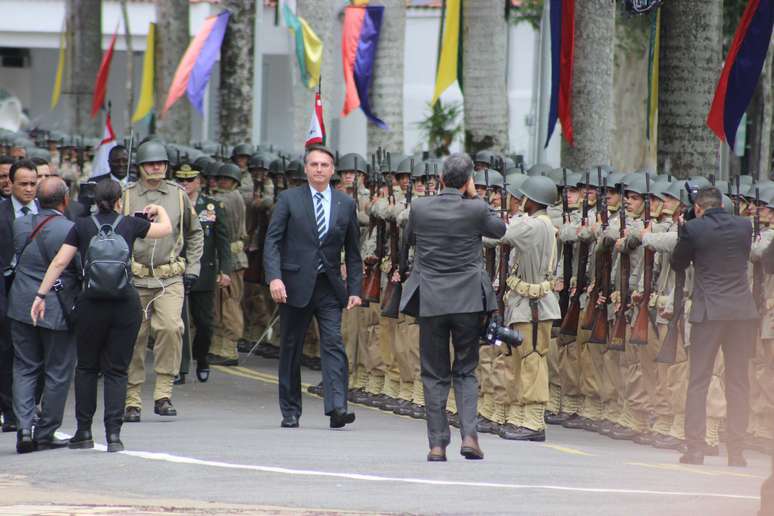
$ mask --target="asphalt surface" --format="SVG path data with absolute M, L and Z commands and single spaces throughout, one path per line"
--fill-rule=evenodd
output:
M 99 444 L 95 450 L 57 450 L 16 455 L 14 434 L 0 434 L 0 514 L 315 514 L 326 511 L 452 514 L 501 514 L 686 515 L 757 515 L 760 484 L 769 475 L 770 458 L 747 451 L 749 468 L 727 468 L 725 456 L 706 458 L 704 467 L 678 465 L 678 453 L 616 441 L 584 431 L 549 427 L 547 443 L 514 443 L 489 435 L 480 436 L 485 461 L 466 461 L 458 455 L 459 435 L 454 433 L 447 463 L 426 463 L 427 448 L 424 422 L 352 405 L 358 421 L 342 430 L 330 430 L 319 397 L 305 396 L 300 429 L 281 429 L 276 395 L 276 361 L 252 357 L 237 368 L 216 368 L 206 385 L 193 380 L 175 390 L 176 419 L 153 415 L 150 382 L 145 385 L 142 423 L 124 425 L 122 436 L 127 452 L 109 455 Z M 75 429 L 72 392 L 61 431 L 71 435 Z M 304 382 L 317 383 L 320 373 L 303 370 Z M 97 441 L 104 445 L 101 422 L 93 428 Z

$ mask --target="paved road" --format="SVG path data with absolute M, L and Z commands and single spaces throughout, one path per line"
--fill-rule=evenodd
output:
M 253 357 L 238 368 L 217 368 L 207 384 L 191 383 L 176 389 L 174 402 L 180 414 L 176 419 L 153 416 L 150 388 L 145 389 L 146 406 L 142 423 L 125 425 L 122 436 L 128 451 L 110 455 L 97 449 L 84 451 L 59 450 L 16 456 L 13 434 L 0 434 L 0 515 L 13 514 L 285 514 L 349 511 L 393 513 L 506 514 L 683 515 L 687 514 L 743 516 L 757 514 L 760 484 L 769 474 L 769 459 L 763 455 L 748 453 L 750 468 L 728 469 L 724 457 L 707 458 L 704 468 L 677 465 L 678 454 L 609 439 L 592 433 L 550 427 L 546 444 L 508 442 L 493 436 L 481 436 L 486 461 L 469 462 L 453 452 L 459 444 L 458 434 L 453 439 L 448 463 L 427 464 L 424 422 L 355 406 L 357 422 L 343 430 L 330 430 L 319 399 L 311 395 L 304 398 L 305 412 L 298 430 L 280 429 L 276 395 L 275 362 Z M 75 426 L 71 395 L 62 432 L 72 434 Z M 304 372 L 304 381 L 316 384 L 320 373 Z M 101 426 L 95 426 L 95 437 L 101 437 Z

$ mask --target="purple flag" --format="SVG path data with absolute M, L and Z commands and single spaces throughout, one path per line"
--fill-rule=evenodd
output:
M 358 44 L 354 68 L 354 78 L 360 102 L 360 107 L 368 119 L 383 129 L 388 130 L 387 124 L 373 114 L 370 107 L 368 93 L 373 75 L 373 68 L 385 6 L 367 6 Z
M 203 99 L 205 90 L 211 74 L 212 68 L 219 55 L 220 50 L 230 14 L 229 11 L 224 11 L 219 14 L 210 34 L 205 41 L 191 71 L 189 81 L 187 87 L 187 95 L 190 102 L 199 113 L 203 115 Z

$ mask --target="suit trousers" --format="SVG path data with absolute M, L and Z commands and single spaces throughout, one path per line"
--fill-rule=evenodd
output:
M 36 389 L 41 370 L 45 373 L 44 393 L 41 418 L 35 430 L 35 439 L 50 439 L 61 424 L 66 401 L 73 375 L 76 355 L 75 339 L 72 332 L 52 330 L 33 326 L 19 321 L 11 321 L 14 352 L 13 379 L 13 404 L 20 429 L 32 430 L 32 421 L 36 411 Z
M 281 338 L 279 364 L 279 402 L 283 417 L 301 415 L 302 411 L 300 364 L 305 335 L 313 317 L 317 320 L 320 333 L 320 353 L 323 383 L 325 415 L 329 415 L 335 410 L 346 410 L 348 390 L 348 363 L 341 332 L 342 308 L 330 282 L 325 274 L 318 274 L 310 303 L 303 307 L 294 307 L 287 304 L 280 304 L 280 328 Z
M 0 410 L 6 423 L 16 423 L 16 418 L 14 414 L 12 393 L 14 352 L 13 348 L 10 328 L 11 324 L 11 320 L 4 317 L 0 321 Z
M 207 355 L 210 351 L 213 333 L 214 315 L 214 305 L 215 291 L 193 291 L 188 294 L 188 300 L 191 322 L 195 328 L 195 333 L 192 344 L 192 354 L 199 366 L 206 366 L 207 362 Z
M 429 447 L 447 447 L 450 441 L 450 431 L 446 411 L 446 407 L 450 388 L 453 382 L 462 438 L 476 436 L 477 417 L 478 383 L 475 374 L 479 359 L 480 312 L 451 314 L 419 318 L 421 374 L 424 390 Z M 453 363 L 451 358 L 449 342 L 450 338 L 454 353 Z
M 109 301 L 95 301 L 84 299 L 79 301 L 78 310 L 81 320 L 76 326 L 78 362 L 75 377 L 76 417 L 78 428 L 85 430 L 90 429 L 97 405 L 98 383 L 98 375 L 102 373 L 104 384 L 103 394 L 104 400 L 104 423 L 106 434 L 116 433 L 120 432 L 126 397 L 129 365 L 131 361 L 142 319 L 142 311 L 138 294 L 134 293 L 125 300 Z M 83 320 L 87 315 L 89 320 Z M 143 353 L 145 345 L 143 341 Z
M 702 446 L 706 433 L 707 396 L 718 351 L 722 347 L 725 362 L 725 370 L 727 410 L 727 438 L 728 448 L 732 450 L 742 450 L 749 414 L 749 379 L 748 372 L 750 360 L 754 349 L 756 326 L 753 321 L 706 321 L 699 323 L 694 323 L 691 328 L 691 345 L 689 349 L 689 381 L 686 401 L 685 424 L 686 441 L 689 448 L 698 449 Z

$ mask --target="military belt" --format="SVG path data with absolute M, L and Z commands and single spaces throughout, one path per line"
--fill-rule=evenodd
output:
M 509 288 L 521 296 L 531 299 L 538 299 L 543 297 L 552 292 L 553 289 L 552 282 L 548 280 L 535 284 L 529 283 L 515 276 L 511 275 L 506 282 Z
M 154 266 L 152 271 L 148 266 L 139 263 L 133 260 L 131 263 L 133 276 L 139 279 L 150 277 L 154 277 L 160 279 L 166 279 L 182 275 L 185 271 L 186 264 L 184 259 L 180 258 L 170 263 Z
M 244 242 L 240 240 L 236 240 L 238 241 L 231 242 L 230 245 L 230 250 L 232 254 L 238 254 L 244 251 Z

